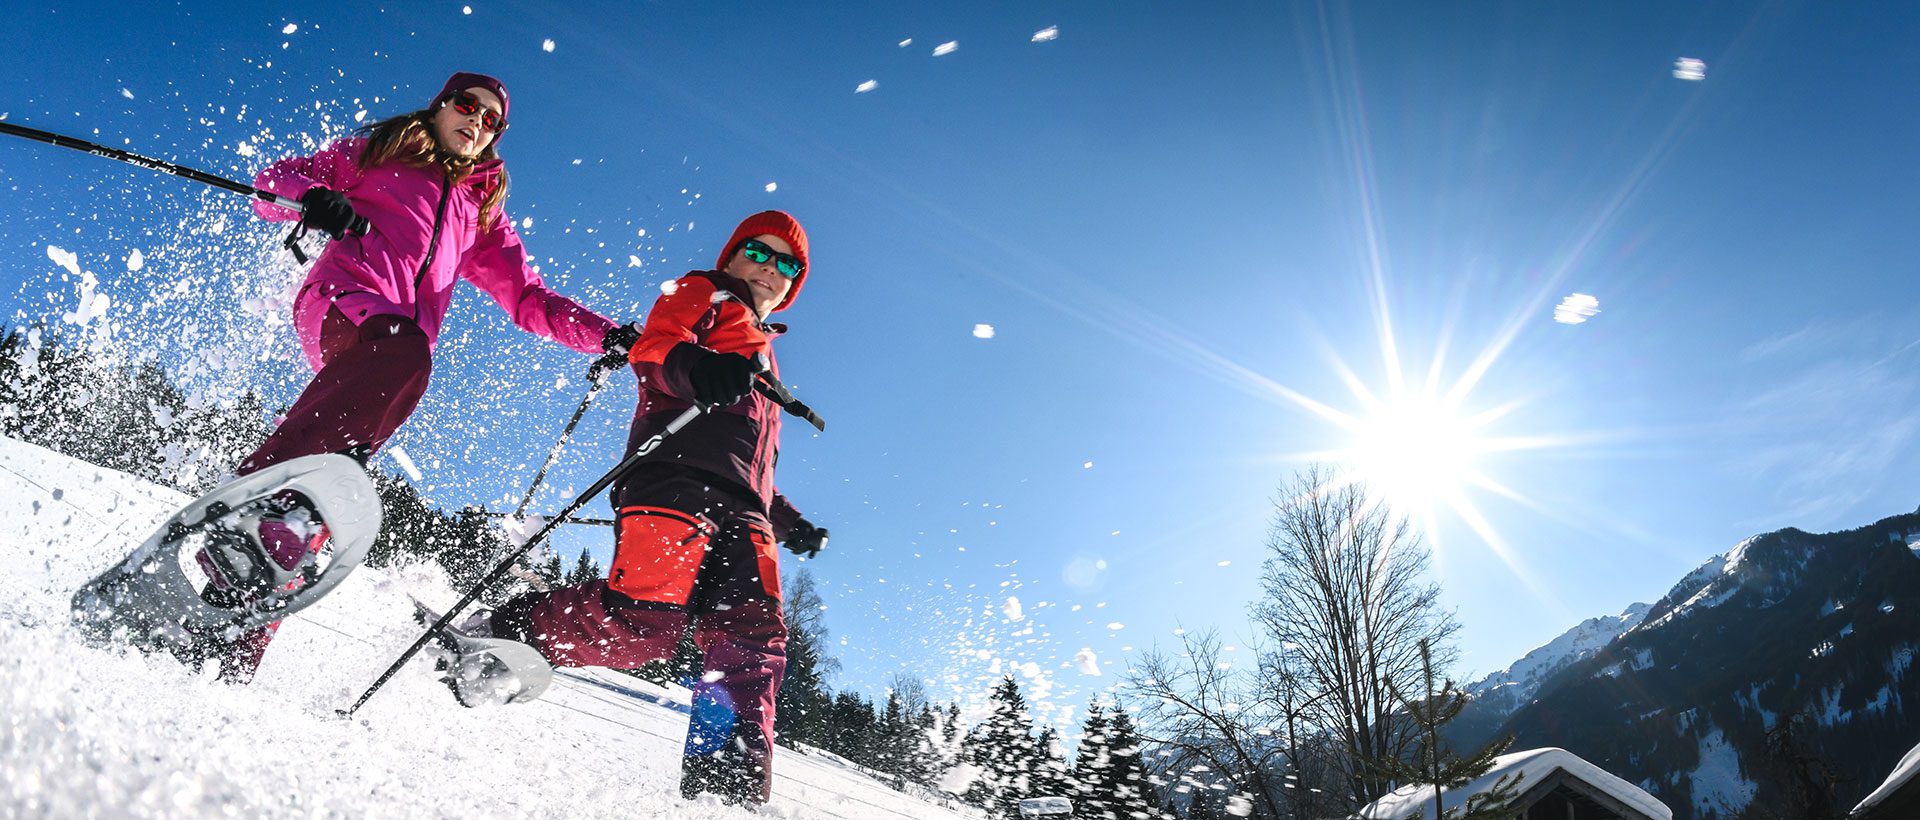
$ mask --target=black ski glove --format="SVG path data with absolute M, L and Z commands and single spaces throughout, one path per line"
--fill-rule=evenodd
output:
M 801 557 L 810 559 L 816 556 L 827 545 L 829 532 L 826 528 L 819 527 L 801 517 L 790 529 L 784 545 L 787 550 Z
M 303 226 L 323 232 L 338 240 L 350 230 L 359 235 L 365 235 L 369 223 L 355 212 L 347 197 L 343 193 L 315 185 L 300 197 L 300 201 L 304 207 L 300 222 Z
M 739 402 L 752 390 L 754 377 L 761 367 L 752 360 L 738 354 L 728 353 L 711 353 L 693 364 L 690 370 L 689 379 L 695 392 L 695 400 L 710 407 L 727 407 Z
M 609 354 L 627 355 L 641 337 L 641 328 L 638 322 L 613 327 L 604 335 L 601 344 L 602 349 Z

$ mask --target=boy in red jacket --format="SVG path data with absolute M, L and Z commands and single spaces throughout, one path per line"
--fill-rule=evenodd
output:
M 553 665 L 629 668 L 670 656 L 690 619 L 704 660 L 683 760 L 682 795 L 713 793 L 733 803 L 764 803 L 769 798 L 775 699 L 786 665 L 776 541 L 797 554 L 812 556 L 825 544 L 828 532 L 807 522 L 773 484 L 782 408 L 751 388 L 761 363 L 778 378 L 771 342 L 786 329 L 765 319 L 791 304 L 806 279 L 808 244 L 803 228 L 784 211 L 765 211 L 743 220 L 723 249 L 715 271 L 693 272 L 669 285 L 631 341 L 629 358 L 640 382 L 639 402 L 627 447 L 630 454 L 695 402 L 711 408 L 614 485 L 618 542 L 607 580 L 513 598 L 488 618 L 492 636 L 530 643 Z

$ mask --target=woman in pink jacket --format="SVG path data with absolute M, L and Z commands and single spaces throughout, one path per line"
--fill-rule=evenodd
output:
M 500 81 L 485 75 L 456 72 L 425 108 L 370 125 L 312 156 L 284 159 L 259 174 L 255 185 L 304 204 L 302 215 L 268 203 L 255 203 L 256 212 L 267 220 L 292 221 L 335 237 L 313 266 L 294 301 L 293 316 L 297 336 L 316 375 L 269 438 L 235 469 L 243 476 L 299 456 L 342 452 L 366 461 L 411 414 L 428 385 L 432 352 L 458 279 L 464 278 L 488 293 L 521 328 L 585 353 L 598 354 L 620 334 L 616 324 L 549 289 L 528 265 L 528 256 L 502 207 L 508 179 L 495 147 L 508 125 L 508 93 Z M 274 630 L 269 627 L 231 641 L 215 640 L 206 654 L 220 659 L 223 680 L 248 682 Z M 262 524 L 260 538 L 276 561 L 289 568 L 322 540 L 299 537 L 283 523 Z M 227 584 L 219 575 L 203 594 L 227 606 L 257 591 Z

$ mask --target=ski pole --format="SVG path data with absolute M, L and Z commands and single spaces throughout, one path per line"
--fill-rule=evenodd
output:
M 0 133 L 16 136 L 59 147 L 81 151 L 89 154 L 188 179 L 302 213 L 306 210 L 301 202 L 277 195 L 272 192 L 198 170 L 101 145 L 92 142 L 7 122 L 0 120 Z M 364 236 L 371 227 L 365 217 L 357 217 L 348 232 Z
M 590 387 L 564 428 L 555 444 L 550 450 L 545 461 L 538 470 L 525 494 L 508 520 L 521 521 L 545 476 L 555 463 L 575 428 L 592 402 L 605 386 L 608 373 L 626 362 L 628 357 L 623 353 L 613 353 L 595 361 L 590 367 L 588 374 Z
M 688 408 L 668 424 L 665 429 L 648 440 L 581 494 L 505 560 L 496 565 L 486 576 L 433 624 L 348 708 L 336 711 L 342 718 L 350 718 L 416 654 L 437 635 L 467 606 L 474 602 L 486 588 L 492 585 L 553 530 L 600 492 L 657 449 L 670 436 L 676 433 L 708 409 L 705 405 L 696 404 Z

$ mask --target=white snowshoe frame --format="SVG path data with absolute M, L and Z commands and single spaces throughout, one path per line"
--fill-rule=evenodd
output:
M 338 585 L 362 561 L 378 535 L 383 515 L 377 489 L 358 461 L 342 455 L 326 454 L 297 458 L 233 480 L 196 499 L 166 521 L 126 559 L 81 587 L 72 597 L 73 621 L 81 630 L 98 639 L 123 638 L 138 645 L 184 645 L 205 637 L 229 637 L 282 619 L 314 603 Z M 328 531 L 332 546 L 331 561 L 322 568 L 313 553 L 303 554 L 300 564 L 288 570 L 269 558 L 256 533 L 267 501 L 287 490 L 304 496 Z M 192 534 L 217 528 L 252 542 L 250 550 L 224 548 L 203 537 L 194 549 L 205 547 L 225 574 L 250 576 L 269 589 L 262 597 L 228 608 L 208 603 L 181 565 Z
M 540 698 L 551 685 L 553 678 L 552 666 L 536 648 L 519 641 L 469 634 L 448 624 L 435 636 L 438 652 L 432 651 L 441 680 L 453 693 L 457 701 L 468 708 L 529 702 Z M 416 620 L 424 626 L 437 622 L 442 615 L 416 600 Z

